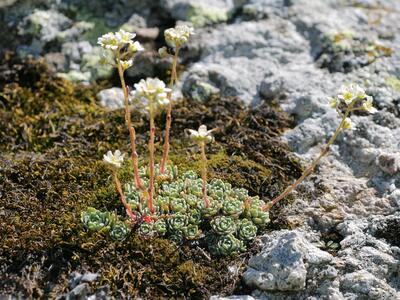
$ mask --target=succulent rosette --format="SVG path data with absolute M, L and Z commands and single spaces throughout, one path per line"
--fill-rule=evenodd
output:
M 219 237 L 217 242 L 216 243 L 211 249 L 213 249 L 214 255 L 223 256 L 230 256 L 239 252 L 245 251 L 245 246 L 243 242 L 238 239 L 232 234 L 228 234 L 228 235 L 221 236 Z
M 170 205 L 171 211 L 175 212 L 179 212 L 183 213 L 187 211 L 188 206 L 185 199 L 183 198 L 172 198 L 170 201 Z
M 110 235 L 113 240 L 118 241 L 122 241 L 126 239 L 130 232 L 130 227 L 129 229 L 128 225 L 123 222 L 117 222 L 113 224 L 110 231 Z
M 153 230 L 153 223 L 149 222 L 144 222 L 142 223 L 141 223 L 138 229 L 138 234 L 142 236 L 149 236 L 153 235 L 154 231 Z
M 205 207 L 205 206 L 204 202 L 200 202 L 198 206 L 203 218 L 209 218 L 214 216 L 217 215 L 220 209 L 221 205 L 216 201 L 215 201 L 209 197 L 210 201 L 210 203 L 209 207 Z
M 157 232 L 158 235 L 163 236 L 166 234 L 167 230 L 167 225 L 165 221 L 166 220 L 160 219 L 153 224 L 153 230 Z
M 241 240 L 245 241 L 249 241 L 254 240 L 257 234 L 257 226 L 254 225 L 251 221 L 247 219 L 243 219 L 238 222 L 237 229 L 237 237 Z
M 91 231 L 97 231 L 102 229 L 108 226 L 111 222 L 110 213 L 108 212 L 102 212 L 94 208 L 90 207 L 87 210 L 81 213 L 81 219 L 83 224 L 85 228 Z
M 158 196 L 156 200 L 156 208 L 159 213 L 164 214 L 168 213 L 170 210 L 169 205 L 170 207 L 170 201 L 168 197 L 162 196 Z
M 195 180 L 199 178 L 198 174 L 196 172 L 189 170 L 191 171 L 188 171 L 184 173 L 183 172 L 182 179 L 184 180 L 186 179 Z
M 190 194 L 185 194 L 184 197 L 185 200 L 187 205 L 191 208 L 197 208 L 200 201 L 201 201 L 197 196 Z
M 222 206 L 222 213 L 227 216 L 231 216 L 233 218 L 237 218 L 241 215 L 244 210 L 244 205 L 242 201 L 235 199 L 230 199 L 228 198 L 227 200 L 223 201 Z
M 202 219 L 202 215 L 200 211 L 196 209 L 192 209 L 189 213 L 189 222 L 190 224 L 199 225 L 201 223 Z
M 265 226 L 270 221 L 269 217 L 269 213 L 264 211 L 259 207 L 250 207 L 247 212 L 246 215 L 247 218 L 253 222 L 256 226 L 261 227 Z
M 219 216 L 214 218 L 211 222 L 211 227 L 214 232 L 219 235 L 226 235 L 232 233 L 236 231 L 236 225 L 234 221 L 231 217 L 223 216 Z
M 185 227 L 183 231 L 184 235 L 184 237 L 188 240 L 192 240 L 196 239 L 200 236 L 201 232 L 198 227 L 198 226 L 193 224 L 189 224 L 189 225 Z
M 169 240 L 170 240 L 176 244 L 176 245 L 180 245 L 182 244 L 184 240 L 184 236 L 182 231 L 178 231 L 173 234 L 169 236 Z
M 188 219 L 187 215 L 180 213 L 175 213 L 177 214 L 170 215 L 168 219 L 167 220 L 168 227 L 171 232 L 181 231 L 186 227 L 188 223 Z

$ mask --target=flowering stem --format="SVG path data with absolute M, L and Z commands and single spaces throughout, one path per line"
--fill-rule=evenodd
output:
M 155 211 L 153 204 L 154 190 L 154 148 L 155 130 L 154 119 L 153 104 L 151 100 L 150 103 L 150 107 L 149 111 L 150 119 L 150 130 L 149 151 L 149 177 L 148 198 L 148 207 L 151 213 L 154 213 Z
M 349 115 L 353 107 L 353 103 L 348 106 L 348 107 L 344 114 L 343 114 L 341 122 L 335 131 L 333 135 L 325 146 L 321 151 L 318 156 L 311 164 L 294 183 L 285 189 L 283 193 L 282 193 L 267 204 L 262 208 L 266 211 L 270 210 L 275 204 L 284 198 L 294 190 L 308 175 L 312 173 L 315 168 L 320 161 L 329 151 L 330 147 L 336 139 L 339 134 L 343 128 L 346 119 Z
M 171 76 L 170 80 L 169 87 L 171 90 L 168 94 L 168 98 L 169 102 L 167 110 L 166 122 L 165 133 L 162 160 L 160 166 L 160 172 L 162 175 L 165 171 L 165 167 L 168 157 L 170 146 L 169 142 L 170 130 L 172 119 L 171 115 L 172 109 L 172 88 L 174 84 L 177 80 L 177 70 L 176 72 L 179 51 L 180 49 L 181 48 L 177 47 L 175 53 L 172 66 L 171 72 Z
M 142 189 L 143 187 L 139 173 L 138 162 L 138 155 L 136 149 L 136 135 L 134 127 L 132 125 L 130 110 L 129 103 L 129 99 L 127 87 L 125 83 L 124 75 L 124 71 L 121 65 L 119 56 L 117 58 L 117 64 L 118 72 L 124 96 L 125 112 L 125 119 L 127 126 L 129 130 L 130 137 L 131 151 L 131 157 L 134 169 L 135 185 L 138 189 Z
M 201 154 L 202 166 L 201 176 L 202 174 L 202 191 L 204 202 L 205 207 L 208 208 L 210 205 L 209 200 L 207 196 L 207 159 L 205 151 L 205 143 L 206 142 L 202 141 L 200 143 Z
M 114 169 L 113 173 L 113 177 L 116 188 L 118 193 L 119 193 L 122 204 L 123 204 L 127 214 L 135 224 L 136 221 L 136 217 L 134 213 L 132 211 L 130 206 L 126 201 L 126 199 L 124 193 L 123 194 L 121 183 L 119 179 L 116 171 Z

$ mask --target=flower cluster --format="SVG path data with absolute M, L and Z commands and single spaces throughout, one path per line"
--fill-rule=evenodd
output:
M 350 112 L 357 111 L 364 111 L 372 114 L 377 112 L 377 109 L 373 105 L 373 100 L 372 96 L 367 95 L 364 89 L 358 85 L 353 83 L 353 84 L 342 86 L 337 97 L 333 98 L 328 98 L 331 107 L 336 109 L 338 113 L 343 118 L 343 128 L 348 129 L 354 129 L 354 124 L 348 116 Z M 343 114 L 342 110 L 343 108 L 345 112 Z
M 138 41 L 133 41 L 136 35 L 135 33 L 131 33 L 120 29 L 119 31 L 114 33 L 110 32 L 98 38 L 98 43 L 103 49 L 108 50 L 114 55 L 111 59 L 109 54 L 108 56 L 105 52 L 102 59 L 102 63 L 108 64 L 115 65 L 115 63 L 121 65 L 122 70 L 125 70 L 129 68 L 133 65 L 133 60 L 132 58 L 137 52 L 145 50 Z
M 190 36 L 194 34 L 194 29 L 191 27 L 187 25 L 178 25 L 174 28 L 172 28 L 165 30 L 164 34 L 166 42 L 167 42 L 168 46 L 172 47 L 173 48 L 179 48 L 186 44 L 188 41 Z
M 124 31 L 121 28 L 118 32 L 114 33 L 110 32 L 98 38 L 98 43 L 102 48 L 112 50 L 117 50 L 127 46 L 131 52 L 135 53 L 139 51 L 143 51 L 144 49 L 138 41 L 133 41 L 137 34 Z
M 168 93 L 170 93 L 171 89 L 166 87 L 165 83 L 157 78 L 147 78 L 146 80 L 142 79 L 138 83 L 134 85 L 135 89 L 131 93 L 132 98 L 135 100 L 139 100 L 148 104 L 146 109 L 150 109 L 150 104 L 154 104 L 156 111 L 167 106 L 170 101 L 168 97 Z

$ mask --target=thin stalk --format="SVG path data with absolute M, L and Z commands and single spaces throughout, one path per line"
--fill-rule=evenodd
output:
M 205 207 L 208 208 L 210 205 L 209 198 L 208 200 L 207 193 L 207 159 L 205 151 L 205 142 L 203 141 L 201 142 L 200 143 L 201 154 L 202 168 L 201 174 L 202 176 L 202 191 L 204 202 Z
M 172 121 L 172 117 L 171 115 L 172 111 L 172 89 L 175 82 L 176 84 L 177 78 L 177 72 L 176 70 L 177 66 L 178 56 L 180 48 L 176 48 L 171 71 L 171 76 L 170 80 L 169 87 L 171 90 L 168 94 L 169 106 L 168 104 L 166 119 L 165 135 L 164 139 L 163 152 L 162 158 L 160 166 L 160 172 L 162 175 L 165 171 L 165 167 L 168 157 L 170 146 L 169 140 L 170 134 L 170 130 Z
M 325 146 L 321 151 L 318 156 L 311 164 L 294 183 L 285 189 L 285 191 L 275 198 L 270 202 L 264 206 L 264 210 L 267 211 L 271 209 L 275 204 L 284 198 L 294 190 L 308 175 L 312 173 L 315 168 L 320 161 L 329 151 L 330 147 L 336 139 L 338 135 L 342 130 L 346 119 L 349 115 L 353 108 L 353 104 L 350 104 L 342 117 L 342 121 L 341 122 L 335 131 L 333 135 Z
M 151 213 L 154 213 L 155 211 L 153 204 L 154 190 L 154 158 L 154 149 L 155 129 L 154 118 L 153 105 L 151 100 L 150 102 L 150 107 L 149 111 L 150 119 L 150 130 L 149 151 L 149 177 L 148 198 L 148 207 Z
M 136 221 L 136 217 L 132 210 L 130 206 L 126 201 L 125 195 L 123 193 L 121 183 L 119 179 L 116 171 L 113 171 L 113 177 L 116 188 L 118 193 L 119 193 L 122 204 L 123 204 L 127 214 L 135 224 Z
M 117 67 L 120 80 L 123 91 L 124 96 L 125 114 L 125 121 L 127 125 L 129 132 L 130 137 L 131 153 L 131 157 L 133 165 L 134 171 L 135 185 L 137 189 L 143 189 L 143 185 L 139 174 L 138 161 L 138 155 L 136 149 L 136 135 L 134 127 L 132 125 L 130 109 L 129 104 L 129 98 L 127 86 L 126 87 L 124 76 L 124 71 L 120 63 L 120 59 L 118 54 L 117 61 Z

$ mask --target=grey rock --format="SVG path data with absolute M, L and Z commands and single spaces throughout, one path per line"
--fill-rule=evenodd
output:
M 83 283 L 78 285 L 75 288 L 69 292 L 65 298 L 68 299 L 86 299 L 87 295 L 90 291 L 89 285 L 87 283 Z
M 21 35 L 30 35 L 34 38 L 39 39 L 42 43 L 48 42 L 57 38 L 59 32 L 65 30 L 72 25 L 72 21 L 64 15 L 55 10 L 41 10 L 37 9 L 31 14 L 24 18 L 22 22 L 18 26 L 18 33 Z
M 399 294 L 396 291 L 383 281 L 378 279 L 370 273 L 364 270 L 361 270 L 356 272 L 350 273 L 345 275 L 342 282 L 342 286 L 345 292 L 344 294 L 346 298 L 351 299 L 372 299 L 387 300 L 396 299 Z
M 99 276 L 99 274 L 98 273 L 94 273 L 88 272 L 89 273 L 85 273 L 80 279 L 81 282 L 91 282 L 96 280 Z
M 251 258 L 249 262 L 249 267 L 243 276 L 244 282 L 249 286 L 264 291 L 297 291 L 305 289 L 308 269 L 320 265 L 327 265 L 332 259 L 330 254 L 322 251 L 308 241 L 306 237 L 300 232 L 294 231 L 293 232 L 282 230 L 284 231 L 275 232 L 270 236 L 266 236 L 264 240 L 264 247 L 261 253 Z
M 212 1 L 208 0 L 204 1 L 188 0 L 166 0 L 166 9 L 171 12 L 172 17 L 178 20 L 187 21 L 191 23 L 196 27 L 200 27 L 217 23 L 226 22 L 229 18 L 230 11 L 234 8 L 233 1 L 231 0 L 222 0 Z
M 113 88 L 106 89 L 101 91 L 97 94 L 97 98 L 102 106 L 111 109 L 119 109 L 124 107 L 124 95 L 122 89 L 122 88 L 113 87 Z

